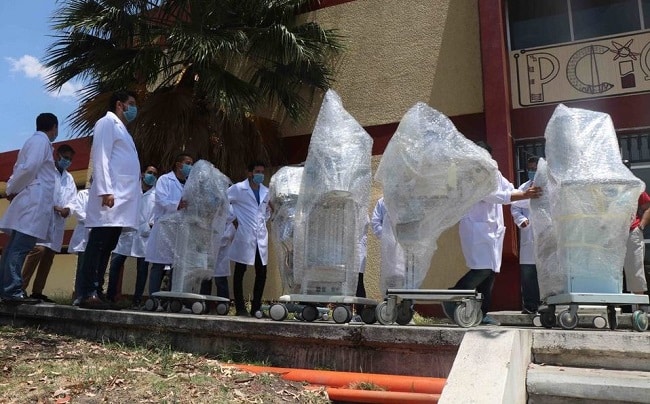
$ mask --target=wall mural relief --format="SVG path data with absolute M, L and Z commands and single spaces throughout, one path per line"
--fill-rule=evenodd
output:
M 510 52 L 511 85 L 513 108 L 517 108 L 576 100 L 646 92 L 650 92 L 650 33 L 612 37 L 595 41 L 568 44 Z

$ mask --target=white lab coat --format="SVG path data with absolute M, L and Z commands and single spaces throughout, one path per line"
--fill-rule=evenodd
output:
M 85 226 L 86 210 L 89 192 L 88 189 L 83 189 L 78 191 L 76 197 L 65 207 L 68 207 L 77 220 L 77 223 L 71 237 L 68 250 L 77 253 L 82 252 L 84 253 L 90 231 L 90 229 Z
M 155 188 L 151 188 L 142 194 L 139 209 L 139 221 L 137 230 L 128 229 L 124 229 L 121 234 L 114 252 L 121 255 L 139 258 L 146 256 L 146 247 L 151 231 L 151 227 L 154 223 L 153 216 L 153 211 L 155 203 Z
M 381 254 L 381 276 L 382 280 L 388 280 L 397 277 L 403 277 L 405 272 L 406 265 L 405 256 L 403 249 L 397 241 L 393 231 L 392 225 L 389 213 L 385 206 L 384 199 L 382 196 L 375 206 L 371 221 L 372 230 L 376 237 L 380 240 Z
M 59 175 L 55 176 L 56 180 L 55 190 L 54 206 L 67 207 L 76 196 L 77 191 L 73 176 L 65 170 Z M 61 217 L 58 213 L 52 210 L 52 220 L 50 226 L 50 238 L 42 243 L 37 243 L 37 244 L 48 248 L 56 252 L 60 252 L 64 235 L 66 218 Z
M 357 247 L 357 251 L 359 262 L 359 268 L 358 273 L 365 273 L 366 262 L 367 258 L 367 236 L 370 218 L 366 214 L 366 219 Z
M 268 233 L 266 225 L 266 221 L 270 218 L 270 212 L 268 188 L 262 184 L 259 185 L 260 201 L 259 206 L 251 188 L 248 179 L 244 180 L 231 186 L 228 190 L 228 197 L 238 223 L 234 238 L 229 251 L 229 256 L 230 260 L 248 265 L 254 265 L 256 252 L 258 248 L 263 265 L 267 265 L 268 257 Z
M 459 229 L 462 251 L 469 269 L 491 269 L 494 273 L 499 273 L 501 264 L 503 243 L 506 228 L 503 219 L 503 209 L 501 205 L 510 203 L 510 198 L 515 187 L 499 173 L 498 189 L 494 192 L 475 204 L 461 219 L 459 225 Z
M 141 193 L 140 182 L 140 165 L 135 145 L 131 136 L 122 122 L 115 114 L 109 111 L 103 118 L 99 119 L 95 125 L 91 153 L 93 182 L 90 189 L 85 225 L 90 228 L 97 227 L 110 227 L 137 228 L 138 220 L 138 206 Z M 115 197 L 114 207 L 110 208 L 102 205 L 102 195 L 111 194 Z
M 54 164 L 52 145 L 47 135 L 42 132 L 36 132 L 27 140 L 18 154 L 17 160 L 13 168 L 13 172 L 7 183 L 6 191 L 7 195 L 16 194 L 0 221 L 0 230 L 8 233 L 14 230 L 35 237 L 39 240 L 47 240 L 51 229 L 50 225 L 54 203 L 55 185 L 57 171 Z
M 152 263 L 166 264 L 172 265 L 174 256 L 174 249 L 173 240 L 165 229 L 156 223 L 163 217 L 177 211 L 179 202 L 182 198 L 183 186 L 178 179 L 173 171 L 159 177 L 155 186 L 155 190 L 153 214 L 153 220 L 154 224 L 149 237 L 145 250 L 146 261 Z
M 215 230 L 213 234 L 218 235 L 218 237 L 212 237 L 213 249 L 215 253 L 214 276 L 219 277 L 230 276 L 230 260 L 228 256 L 229 249 L 234 238 L 236 230 L 233 224 L 234 217 L 234 212 L 231 205 L 229 207 L 229 211 L 225 229 L 223 233 Z
M 530 222 L 530 200 L 528 199 L 513 202 L 511 206 L 511 213 L 516 224 L 520 230 L 520 249 L 519 253 L 520 259 L 520 264 L 535 265 L 534 244 L 534 236 L 531 223 Z M 532 186 L 533 181 L 527 181 L 518 188 L 520 191 L 525 191 Z M 527 220 L 529 221 L 529 225 L 523 228 L 521 227 L 522 223 Z

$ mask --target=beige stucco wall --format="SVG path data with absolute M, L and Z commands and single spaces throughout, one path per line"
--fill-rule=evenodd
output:
M 398 122 L 407 110 L 417 102 L 423 101 L 449 116 L 483 112 L 481 65 L 477 0 L 358 0 L 321 9 L 303 16 L 306 20 L 314 20 L 326 28 L 336 29 L 344 38 L 346 49 L 337 62 L 334 89 L 341 97 L 347 110 L 364 126 Z M 285 122 L 281 130 L 288 136 L 311 133 L 320 102 L 316 101 L 312 118 L 301 125 Z

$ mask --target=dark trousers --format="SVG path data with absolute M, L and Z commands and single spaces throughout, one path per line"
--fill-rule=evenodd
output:
M 116 247 L 122 228 L 120 227 L 96 227 L 91 229 L 89 236 L 87 245 L 85 250 L 80 282 L 80 289 L 77 294 L 83 298 L 86 298 L 96 294 L 100 284 L 103 282 L 103 277 L 107 268 L 112 250 Z
M 536 266 L 532 264 L 520 264 L 521 278 L 521 287 L 522 301 L 524 310 L 531 312 L 536 312 L 540 303 L 540 294 Z
M 165 264 L 153 263 L 151 266 L 149 277 L 149 294 L 150 298 L 154 293 L 161 291 L 162 281 L 164 277 L 164 270 Z M 170 283 L 169 287 L 171 288 L 171 271 L 169 277 Z
M 230 299 L 228 280 L 228 276 L 221 276 L 219 277 L 214 277 L 214 281 L 217 291 L 217 296 L 220 297 Z
M 261 302 L 266 280 L 267 267 L 263 264 L 258 250 L 257 249 L 255 260 L 255 279 L 253 291 L 253 297 L 251 303 L 251 314 L 253 314 L 261 308 Z M 243 293 L 243 278 L 248 265 L 237 262 L 236 261 L 234 271 L 233 288 L 236 311 L 241 311 L 245 310 L 245 305 Z
M 496 274 L 490 269 L 471 269 L 450 289 L 461 289 L 468 290 L 475 289 L 482 294 L 483 299 L 481 309 L 484 315 L 487 314 L 491 303 L 491 296 Z

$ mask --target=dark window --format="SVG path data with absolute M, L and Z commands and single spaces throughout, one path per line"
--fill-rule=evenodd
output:
M 649 30 L 650 26 L 650 0 L 641 0 L 641 1 L 643 12 L 644 28 Z
M 511 46 L 512 50 L 536 47 L 552 44 L 571 41 L 571 37 L 568 12 L 568 5 L 566 0 L 509 0 L 508 5 L 508 11 Z
M 571 6 L 574 34 L 574 40 L 579 40 L 641 30 L 641 22 L 639 14 L 639 5 L 638 0 L 571 0 Z

